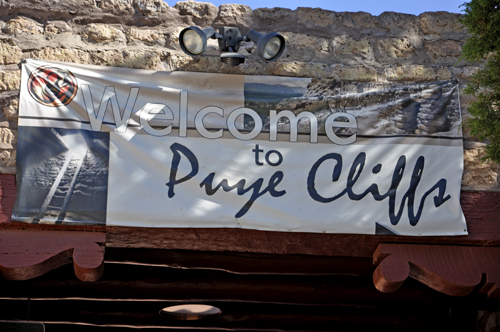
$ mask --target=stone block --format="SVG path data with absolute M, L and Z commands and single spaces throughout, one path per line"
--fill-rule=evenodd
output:
M 4 150 L 0 152 L 0 172 L 4 174 L 14 174 L 15 172 L 16 160 L 16 151 L 14 151 Z
M 158 70 L 165 70 L 162 61 L 162 54 L 157 52 L 137 51 L 132 52 L 124 52 L 124 67 L 131 68 L 143 69 Z
M 462 47 L 460 43 L 452 40 L 440 40 L 428 43 L 425 43 L 425 48 L 427 52 L 430 56 L 434 58 L 443 57 L 459 57 L 462 51 Z
M 424 81 L 435 80 L 436 76 L 434 68 L 420 65 L 405 65 L 403 66 L 399 66 L 386 68 L 382 69 L 381 73 L 381 77 L 386 79 L 388 81 Z
M 167 3 L 162 0 L 133 0 L 136 8 L 138 12 L 145 16 L 157 15 L 161 13 L 164 13 L 168 8 L 168 7 Z
M 285 50 L 282 56 L 283 59 L 301 61 L 309 61 L 320 62 L 329 64 L 334 62 L 333 54 L 329 51 L 332 49 L 330 45 L 331 41 L 325 38 L 320 38 L 303 34 L 296 34 L 288 32 L 278 32 L 285 38 L 286 42 Z
M 87 26 L 82 34 L 88 41 L 98 43 L 107 43 L 112 42 L 116 40 L 118 36 L 118 30 L 113 27 L 109 26 L 105 24 L 96 24 L 92 23 Z
M 19 70 L 15 70 L 11 71 L 0 71 L 0 91 L 6 91 L 19 90 L 20 82 L 21 79 Z
M 90 54 L 91 63 L 95 65 L 125 67 L 124 56 L 123 52 L 119 51 L 109 50 L 102 51 L 95 51 Z
M 296 17 L 296 12 L 290 9 L 284 8 L 258 8 L 253 11 L 254 16 L 259 20 L 268 21 L 272 21 L 270 22 L 285 20 L 287 19 L 292 20 Z
M 66 22 L 62 21 L 53 21 L 48 23 L 45 27 L 45 34 L 48 35 L 52 35 L 64 33 L 71 33 L 72 29 Z
M 249 63 L 246 63 L 237 67 L 231 67 L 226 65 L 221 62 L 219 57 L 211 56 L 205 56 L 191 57 L 186 55 L 172 54 L 168 59 L 167 70 L 178 70 L 198 72 L 214 73 L 233 74 L 241 74 L 245 67 Z
M 499 165 L 490 161 L 484 161 L 480 160 L 484 157 L 484 148 L 473 148 L 471 149 L 464 149 L 464 170 L 462 180 L 462 185 L 470 189 L 485 190 L 489 189 L 494 190 L 499 188 L 498 175 Z
M 199 2 L 189 1 L 180 1 L 175 4 L 174 8 L 178 10 L 180 16 L 188 18 L 186 23 L 189 24 L 195 23 L 203 27 L 207 26 L 211 26 L 213 22 L 217 16 L 218 11 L 218 7 L 210 3 Z
M 415 55 L 415 49 L 407 37 L 403 37 L 399 38 L 392 38 L 382 39 L 378 41 L 379 51 L 380 49 L 380 54 L 384 57 L 389 58 L 406 59 L 410 58 Z
M 365 61 L 374 61 L 374 56 L 372 46 L 368 38 L 362 38 L 358 40 L 350 38 L 344 35 L 345 36 L 338 36 L 333 39 L 330 47 L 335 57 L 345 60 L 346 63 Z
M 214 23 L 214 27 L 231 26 L 236 26 L 242 29 L 246 29 L 250 30 L 253 29 L 252 23 L 252 16 L 253 10 L 249 6 L 237 4 L 222 4 L 219 8 L 217 16 Z
M 1 42 L 3 43 L 0 43 L 0 65 L 16 64 L 20 62 L 22 58 L 22 50 L 17 46 L 12 46 L 6 43 Z
M 86 51 L 82 50 L 71 49 L 57 48 L 48 47 L 41 50 L 32 51 L 29 57 L 38 59 L 47 60 L 66 62 L 70 62 L 84 64 L 91 64 L 90 54 Z
M 348 12 L 336 13 L 339 19 L 341 24 L 346 27 L 355 28 L 363 27 L 366 28 L 375 28 L 376 16 L 373 16 L 369 13 L 360 11 L 358 12 Z
M 134 5 L 134 0 L 102 0 L 100 6 L 101 9 L 105 11 L 111 12 L 117 15 L 124 14 L 132 14 L 135 12 Z
M 322 77 L 325 71 L 328 67 L 326 64 L 308 62 L 290 61 L 286 62 L 278 62 L 273 66 L 272 75 L 282 76 L 299 77 Z
M 176 27 L 166 33 L 165 35 L 167 39 L 167 41 L 171 46 L 175 46 L 176 47 L 180 50 L 179 39 L 179 35 L 181 31 L 186 27 L 182 26 L 178 26 L 180 27 Z
M 17 35 L 20 34 L 43 34 L 43 26 L 40 24 L 30 19 L 23 17 L 17 17 L 8 21 L 4 27 L 3 32 L 7 34 Z
M 167 66 L 167 70 L 171 71 L 174 70 L 179 70 L 190 63 L 191 62 L 193 58 L 181 53 L 177 54 L 173 53 L 175 54 L 171 54 L 168 56 L 168 60 L 166 66 Z
M 437 80 L 448 80 L 452 79 L 452 70 L 448 67 L 435 67 L 435 76 Z
M 7 101 L 6 105 L 2 107 L 3 112 L 6 118 L 13 121 L 17 121 L 19 119 L 18 118 L 19 99 L 17 97 Z
M 420 28 L 424 34 L 435 35 L 440 35 L 444 33 L 453 32 L 458 32 L 462 29 L 458 21 L 459 14 L 455 14 L 442 11 L 440 12 L 426 12 L 419 15 L 418 17 L 420 21 Z
M 330 11 L 317 8 L 299 7 L 296 11 L 297 18 L 299 23 L 302 23 L 308 26 L 314 26 L 325 27 L 330 26 L 334 23 L 335 17 L 335 12 Z
M 380 14 L 376 19 L 376 25 L 381 27 L 390 31 L 394 30 L 398 28 L 406 30 L 415 30 L 418 25 L 418 19 L 415 15 L 399 13 L 387 11 Z
M 362 66 L 347 66 L 340 64 L 336 64 L 329 67 L 326 76 L 332 78 L 340 80 L 351 81 L 377 81 L 377 70 L 373 68 Z
M 17 132 L 18 131 L 7 128 L 0 128 L 0 149 L 14 149 L 16 145 L 17 141 Z
M 111 66 L 120 67 L 140 69 L 165 70 L 162 64 L 160 54 L 156 52 L 138 51 L 120 51 L 109 50 L 105 51 L 97 51 L 91 53 L 91 63 L 97 65 Z
M 147 45 L 161 45 L 161 46 L 165 45 L 166 40 L 164 34 L 151 30 L 145 30 L 132 27 L 127 33 L 127 38 L 129 42 L 137 41 L 143 43 Z

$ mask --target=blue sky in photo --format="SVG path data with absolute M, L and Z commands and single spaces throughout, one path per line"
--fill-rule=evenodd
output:
M 214 0 L 210 1 L 202 0 L 202 2 L 210 2 L 217 6 L 226 3 L 232 3 L 243 4 L 249 6 L 253 9 L 262 8 L 270 8 L 279 7 L 293 9 L 300 7 L 320 8 L 338 12 L 347 11 L 353 12 L 362 11 L 370 13 L 373 15 L 379 15 L 385 11 L 390 11 L 402 13 L 418 15 L 424 12 L 431 11 L 446 11 L 454 13 L 460 13 L 462 9 L 458 7 L 466 1 L 462 0 L 422 0 L 410 1 L 406 0 L 398 1 L 383 0 L 379 1 L 375 0 L 349 0 L 345 1 L 333 0 L 310 0 L 308 1 L 302 0 Z M 170 1 L 166 2 L 172 7 L 176 2 Z

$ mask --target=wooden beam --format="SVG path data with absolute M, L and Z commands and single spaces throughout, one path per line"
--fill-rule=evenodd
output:
M 380 292 L 374 287 L 371 275 L 362 277 L 335 275 L 243 275 L 217 271 L 190 269 L 177 269 L 153 266 L 115 264 L 106 264 L 106 272 L 100 280 L 90 283 L 76 279 L 70 265 L 66 265 L 41 277 L 20 282 L 0 279 L 1 298 L 62 299 L 81 299 L 110 301 L 121 300 L 182 302 L 187 301 L 223 301 L 343 306 L 381 307 L 386 306 L 416 307 L 420 306 L 448 308 L 453 305 L 471 305 L 486 310 L 496 306 L 500 309 L 500 302 L 475 292 L 466 297 L 456 298 L 437 292 L 414 280 L 408 280 L 403 288 L 396 292 L 388 294 Z
M 239 274 L 270 274 L 281 275 L 285 274 L 302 275 L 338 275 L 371 276 L 375 268 L 371 258 L 326 256 L 296 255 L 287 255 L 252 253 L 230 252 L 215 252 L 180 250 L 121 248 L 106 248 L 105 263 L 114 263 L 150 266 L 159 266 L 186 269 L 199 269 L 216 270 Z
M 90 283 L 75 279 L 71 266 L 67 265 L 38 278 L 20 282 L 0 279 L 0 306 L 8 309 L 0 311 L 0 319 L 28 319 L 43 322 L 50 325 L 51 332 L 54 325 L 62 323 L 72 331 L 95 331 L 91 330 L 74 330 L 81 324 L 90 324 L 96 328 L 117 329 L 125 327 L 145 328 L 152 327 L 217 330 L 221 329 L 280 330 L 329 330 L 358 331 L 376 328 L 398 331 L 429 330 L 437 326 L 446 331 L 453 322 L 467 324 L 461 314 L 450 316 L 456 310 L 500 310 L 500 302 L 475 292 L 465 297 L 454 297 L 439 293 L 414 280 L 408 280 L 403 288 L 397 292 L 386 294 L 374 289 L 371 277 L 329 275 L 245 275 L 209 270 L 171 268 L 156 266 L 117 264 L 107 264 L 104 276 L 98 281 Z M 220 307 L 225 315 L 221 321 L 203 322 L 210 325 L 182 325 L 161 319 L 157 315 L 160 308 L 185 302 L 192 302 L 212 304 Z
M 63 265 L 73 262 L 75 274 L 81 281 L 97 281 L 102 275 L 104 266 L 104 244 L 106 240 L 106 233 L 35 230 L 9 230 L 5 229 L 0 231 L 0 271 L 5 279 L 12 280 L 24 280 L 37 277 Z
M 376 288 L 383 292 L 392 292 L 398 289 L 409 276 L 440 292 L 454 296 L 464 296 L 470 294 L 477 286 L 481 285 L 480 291 L 488 294 L 492 298 L 500 298 L 500 248 L 491 248 L 456 246 L 418 245 L 402 244 L 380 244 L 373 256 L 374 264 L 378 265 L 374 273 L 373 279 Z M 483 275 L 487 276 L 483 282 Z
M 441 331 L 450 329 L 473 330 L 475 319 L 472 308 L 462 308 L 458 311 L 461 315 L 450 315 L 450 308 L 442 308 L 414 307 L 410 310 L 403 307 L 379 307 L 375 308 L 290 305 L 240 302 L 205 302 L 221 309 L 222 313 L 215 317 L 197 321 L 182 321 L 160 317 L 159 311 L 172 303 L 161 302 L 116 301 L 112 302 L 97 301 L 65 300 L 50 301 L 43 300 L 30 300 L 29 305 L 29 320 L 47 323 L 76 323 L 107 327 L 132 327 L 136 328 L 149 327 L 186 329 L 206 329 L 286 331 L 363 331 L 372 330 L 395 331 Z M 27 301 L 0 300 L 0 305 L 4 308 L 0 313 L 0 319 L 25 319 Z

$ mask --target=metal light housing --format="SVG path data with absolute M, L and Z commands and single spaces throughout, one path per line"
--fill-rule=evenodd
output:
M 184 52 L 192 56 L 199 55 L 206 51 L 207 45 L 207 40 L 210 38 L 215 38 L 215 30 L 210 27 L 202 30 L 195 26 L 191 26 L 182 30 L 179 35 L 179 42 L 181 47 Z
M 242 36 L 238 28 L 234 27 L 221 27 L 218 33 L 212 28 L 201 29 L 195 26 L 191 26 L 182 30 L 179 36 L 179 42 L 183 51 L 189 55 L 194 56 L 200 55 L 206 51 L 208 38 L 218 39 L 219 48 L 222 53 L 220 57 L 221 61 L 230 66 L 237 66 L 245 61 L 246 57 L 238 52 L 241 42 L 251 40 L 256 44 L 259 56 L 263 58 L 266 62 L 271 62 L 277 60 L 282 54 L 285 48 L 285 41 L 284 37 L 275 32 L 272 32 L 264 35 L 252 30 L 247 35 Z
M 245 62 L 246 57 L 242 54 L 235 52 L 225 52 L 220 55 L 220 58 L 221 62 L 233 67 Z
M 265 35 L 259 33 L 253 30 L 248 33 L 247 37 L 254 42 L 257 46 L 258 53 L 265 61 L 270 62 L 277 60 L 281 56 L 284 51 L 285 47 L 285 41 L 284 37 L 275 32 L 271 32 Z
M 246 56 L 236 52 L 239 50 L 240 44 L 244 39 L 241 34 L 238 28 L 232 27 L 221 27 L 219 31 L 219 35 L 218 42 L 220 51 L 223 52 L 220 56 L 221 62 L 233 67 L 245 62 Z

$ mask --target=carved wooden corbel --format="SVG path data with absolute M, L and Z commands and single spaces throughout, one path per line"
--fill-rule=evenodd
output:
M 44 274 L 63 265 L 73 262 L 75 273 L 78 278 L 83 281 L 96 281 L 102 276 L 104 265 L 104 246 L 107 234 L 100 232 L 66 231 L 36 230 L 17 230 L 1 229 L 0 234 L 0 272 L 6 280 L 27 280 Z
M 382 292 L 392 292 L 398 289 L 409 276 L 440 292 L 454 296 L 464 296 L 472 292 L 480 284 L 479 292 L 487 293 L 489 298 L 500 298 L 500 247 L 477 247 L 429 245 L 395 244 L 379 244 L 373 255 L 373 262 L 377 267 L 373 276 L 375 287 Z

